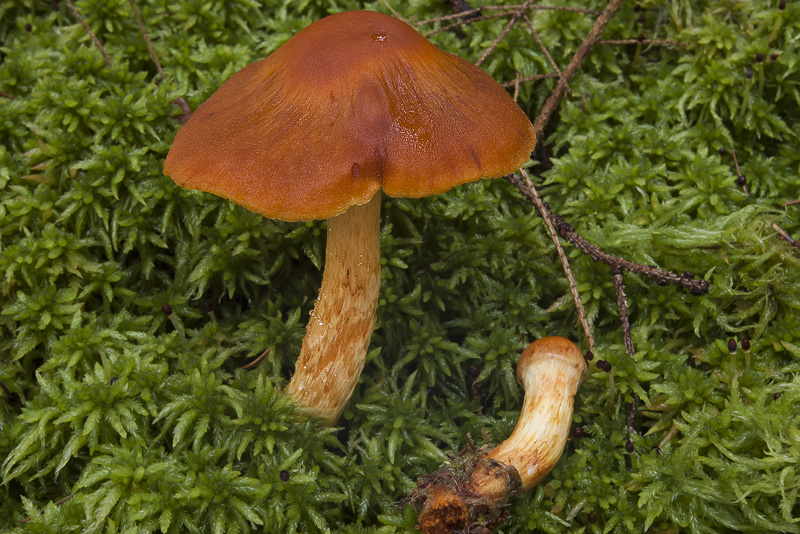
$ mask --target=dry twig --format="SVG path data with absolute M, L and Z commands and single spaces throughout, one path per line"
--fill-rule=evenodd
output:
M 475 18 L 469 18 L 469 15 L 473 15 L 485 11 L 505 11 L 504 16 L 513 13 L 521 8 L 524 4 L 516 5 L 484 6 L 479 8 L 465 9 L 459 9 L 453 14 L 428 19 L 412 24 L 414 26 L 419 26 L 456 19 L 465 18 L 470 22 L 479 19 Z M 561 11 L 586 14 L 597 16 L 601 13 L 595 10 L 562 6 L 529 5 L 526 9 L 535 10 L 542 10 Z
M 776 224 L 772 222 L 771 227 L 777 232 L 779 236 L 786 241 L 791 245 L 795 247 L 800 248 L 800 244 L 795 240 L 784 230 Z
M 270 352 L 272 348 L 268 348 L 260 354 L 256 359 L 248 363 L 240 367 L 246 370 L 250 370 L 256 367 Z
M 60 506 L 72 499 L 74 498 L 75 494 L 71 494 L 61 499 L 55 503 L 56 506 Z M 20 523 L 25 524 L 31 522 L 32 519 L 29 517 L 20 521 Z M 44 515 L 44 511 L 43 510 L 40 514 L 40 515 Z
M 553 217 L 546 205 L 541 199 L 531 181 L 526 171 L 521 169 L 521 173 L 525 181 L 525 186 L 528 192 L 527 196 L 536 207 L 543 219 L 554 243 L 564 271 L 568 281 L 571 293 L 575 302 L 581 324 L 585 334 L 590 351 L 594 352 L 596 348 L 595 341 L 583 306 L 580 297 L 568 260 L 559 241 L 557 231 L 553 222 Z
M 504 28 L 497 36 L 492 43 L 484 52 L 475 64 L 476 66 L 480 66 L 486 58 L 497 46 L 521 17 L 523 16 L 525 11 L 532 2 L 534 0 L 527 0 L 512 16 Z
M 577 232 L 572 226 L 565 222 L 559 214 L 553 214 L 554 222 L 558 230 L 559 235 L 596 261 L 601 262 L 624 271 L 636 273 L 656 279 L 659 284 L 670 284 L 686 288 L 692 295 L 703 295 L 707 293 L 709 285 L 706 280 L 697 280 L 691 273 L 685 272 L 678 274 L 660 269 L 654 266 L 643 265 L 620 258 L 604 252 L 581 236 Z
M 504 87 L 513 87 L 517 83 L 523 83 L 540 80 L 547 79 L 556 79 L 560 77 L 560 75 L 555 73 L 551 73 L 547 74 L 539 74 L 522 78 L 517 81 L 517 80 L 500 84 Z
M 611 0 L 600 15 L 564 71 L 558 82 L 548 98 L 534 123 L 534 128 L 539 139 L 544 139 L 544 129 L 567 89 L 569 83 L 580 68 L 584 60 L 615 13 L 621 5 L 624 0 Z
M 85 20 L 80 14 L 77 9 L 70 0 L 65 0 L 69 8 L 90 36 L 93 42 L 101 52 L 105 61 L 112 70 L 114 68 L 109 56 L 100 42 Z
M 163 71 L 150 39 L 146 30 L 143 22 L 133 0 L 128 0 L 129 3 L 139 26 L 141 32 L 146 42 L 149 51 L 162 81 L 165 79 Z
M 633 346 L 628 309 L 627 297 L 625 291 L 622 269 L 616 268 L 612 270 L 614 277 L 614 282 L 617 296 L 620 319 L 622 325 L 626 351 L 627 355 L 633 355 L 635 351 Z
M 620 45 L 643 44 L 648 44 L 662 46 L 672 46 L 682 48 L 686 48 L 685 44 L 679 42 L 666 40 L 648 39 L 623 39 L 621 40 L 599 40 L 594 44 L 599 45 Z
M 529 17 L 524 13 L 523 19 L 530 32 L 536 41 L 542 51 L 545 55 L 547 59 L 551 66 L 558 76 L 562 76 L 562 73 L 558 66 L 545 46 L 538 33 L 535 29 Z
M 736 157 L 735 148 L 732 147 L 731 150 L 732 157 L 734 162 L 737 174 L 737 178 L 742 187 L 746 197 L 749 197 L 749 191 L 746 184 L 746 180 L 742 174 Z

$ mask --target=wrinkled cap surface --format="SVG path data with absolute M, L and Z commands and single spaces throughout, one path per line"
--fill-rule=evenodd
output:
M 511 173 L 527 162 L 536 142 L 532 124 L 506 91 L 477 66 L 439 49 L 402 21 L 374 12 L 354 11 L 329 16 L 308 26 L 265 59 L 249 65 L 229 78 L 193 115 L 177 135 L 165 162 L 164 172 L 179 185 L 216 194 L 268 217 L 289 221 L 327 218 L 344 212 L 348 207 L 366 203 L 380 188 L 393 197 L 420 197 L 444 192 L 456 185 Z

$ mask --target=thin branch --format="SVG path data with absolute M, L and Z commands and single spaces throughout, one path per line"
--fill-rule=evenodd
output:
M 533 26 L 532 22 L 528 16 L 524 13 L 523 18 L 529 30 L 537 42 L 540 48 L 545 55 L 549 62 L 551 66 L 560 77 L 562 73 L 558 66 L 545 46 L 538 33 Z
M 241 366 L 242 369 L 249 370 L 255 367 L 268 355 L 272 348 L 268 348 L 263 352 L 254 360 L 245 365 Z
M 599 40 L 594 44 L 599 45 L 625 45 L 648 44 L 662 46 L 672 46 L 682 48 L 686 48 L 686 44 L 668 40 L 646 39 L 638 40 L 640 39 L 622 39 L 620 40 Z
M 181 115 L 175 116 L 173 118 L 177 119 L 180 124 L 183 125 L 188 121 L 192 114 L 192 111 L 190 107 L 183 97 L 179 97 L 174 100 L 171 103 L 179 106 L 185 112 Z
M 0 91 L 0 96 L 4 97 L 11 100 L 15 100 L 16 98 L 16 97 L 12 95 L 1 90 Z
M 13 395 L 7 387 L 1 380 L 0 383 L 0 387 L 5 393 L 8 398 L 9 401 L 13 399 Z
M 617 294 L 617 298 L 620 318 L 622 324 L 626 353 L 631 356 L 635 353 L 632 340 L 631 329 L 628 310 L 627 296 L 626 296 L 622 269 L 617 268 L 613 268 L 614 279 L 614 283 Z
M 624 271 L 640 274 L 656 279 L 661 284 L 670 284 L 687 288 L 692 295 L 703 295 L 707 293 L 709 285 L 707 281 L 702 279 L 697 281 L 691 273 L 685 272 L 678 274 L 651 266 L 638 264 L 604 252 L 581 236 L 577 232 L 572 226 L 565 222 L 559 214 L 553 214 L 554 222 L 558 230 L 559 235 L 596 261 L 601 262 Z
M 578 249 L 589 256 L 594 260 L 624 271 L 631 272 L 656 279 L 659 284 L 670 284 L 686 288 L 692 295 L 703 295 L 707 293 L 709 288 L 708 281 L 701 279 L 695 279 L 691 273 L 685 272 L 678 274 L 660 269 L 654 266 L 643 265 L 628 261 L 603 251 L 578 234 L 576 230 L 570 225 L 558 214 L 551 213 L 552 223 L 559 235 Z M 536 204 L 536 201 L 523 180 L 518 176 L 513 174 L 504 177 L 510 182 L 532 203 Z
M 538 194 L 527 173 L 524 169 L 520 169 L 526 187 L 529 194 L 528 197 L 536 207 L 542 217 L 554 243 L 564 271 L 567 277 L 570 289 L 587 341 L 590 351 L 594 352 L 596 345 L 586 313 L 581 301 L 579 293 L 567 258 L 559 241 L 557 232 L 553 222 L 553 218 L 549 210 Z
M 514 13 L 512 12 L 508 12 L 506 13 L 495 14 L 489 15 L 485 15 L 467 20 L 459 20 L 458 22 L 433 30 L 424 34 L 425 37 L 428 38 L 436 34 L 447 31 L 462 27 L 463 25 L 478 21 L 503 18 Z
M 776 224 L 772 222 L 771 227 L 777 232 L 780 237 L 786 241 L 791 245 L 795 247 L 800 248 L 800 244 L 795 240 L 784 230 Z
M 145 27 L 133 0 L 128 0 L 129 3 L 134 14 L 142 34 L 146 42 L 147 47 L 154 62 L 161 79 L 163 81 L 165 77 L 161 66 Z
M 480 66 L 483 62 L 502 40 L 516 23 L 524 14 L 525 9 L 530 5 L 533 0 L 527 0 L 523 6 L 514 13 L 504 28 L 496 37 L 490 46 L 484 52 L 475 64 L 476 66 Z
M 66 3 L 74 15 L 89 34 L 92 40 L 101 52 L 105 61 L 112 70 L 114 67 L 108 55 L 97 37 L 73 4 L 70 0 L 66 0 Z
M 555 111 L 571 80 L 579 70 L 584 60 L 613 16 L 624 0 L 611 0 L 596 21 L 563 73 L 558 82 L 545 103 L 534 124 L 534 128 L 539 139 L 544 139 L 544 130 L 551 116 Z
M 456 19 L 478 13 L 482 11 L 495 11 L 497 10 L 506 11 L 506 15 L 511 14 L 515 11 L 519 10 L 524 4 L 519 4 L 515 5 L 495 6 L 483 6 L 476 8 L 465 10 L 461 10 L 456 13 L 424 20 L 412 24 L 412 26 L 419 26 Z M 562 6 L 553 6 L 531 5 L 526 9 L 535 10 L 542 10 L 561 11 L 575 13 L 589 14 L 595 16 L 599 16 L 601 12 L 594 10 Z M 478 19 L 469 19 L 470 22 Z
M 387 0 L 381 0 L 381 3 L 391 12 L 394 17 L 407 23 L 408 23 L 408 20 L 403 17 L 391 6 Z
M 634 393 L 631 404 L 631 408 L 626 418 L 626 424 L 629 436 L 635 432 L 635 416 L 636 410 L 638 403 L 638 397 Z
M 71 494 L 61 499 L 55 503 L 53 503 L 57 506 L 61 506 L 70 500 L 74 498 L 75 494 Z M 19 521 L 24 524 L 29 523 L 32 519 L 29 517 Z M 40 511 L 40 515 L 44 515 L 44 511 Z
M 746 185 L 746 180 L 742 174 L 736 157 L 735 148 L 731 147 L 731 152 L 734 163 L 736 168 L 737 174 L 737 179 L 742 186 L 744 192 L 746 197 L 749 197 L 749 191 Z
M 638 396 L 633 393 L 631 404 L 626 419 L 627 434 L 628 436 L 625 448 L 630 454 L 635 450 L 633 442 L 632 435 L 636 433 L 635 426 L 635 417 L 638 405 Z
M 518 84 L 525 83 L 531 81 L 535 81 L 545 79 L 555 79 L 559 78 L 559 74 L 553 73 L 546 74 L 540 74 L 517 79 L 513 81 L 501 84 L 501 86 L 506 87 L 513 87 L 515 84 L 520 83 Z
M 800 199 L 796 199 L 794 200 L 788 201 L 780 205 L 783 207 L 786 207 L 800 204 Z

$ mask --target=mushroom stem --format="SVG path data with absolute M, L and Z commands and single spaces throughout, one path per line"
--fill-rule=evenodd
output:
M 575 395 L 586 374 L 586 364 L 582 353 L 571 341 L 560 337 L 547 337 L 532 343 L 523 353 L 517 367 L 518 380 L 525 390 L 525 394 L 520 418 L 511 436 L 500 445 L 488 453 L 487 457 L 516 468 L 520 475 L 522 492 L 529 490 L 541 481 L 557 463 L 564 449 L 571 426 Z
M 467 465 L 465 472 L 448 476 L 423 477 L 417 491 L 425 497 L 415 504 L 420 511 L 419 522 L 424 534 L 442 534 L 454 532 L 482 532 L 499 518 L 500 509 L 519 493 L 529 490 L 543 479 L 552 469 L 560 458 L 568 437 L 572 419 L 575 395 L 586 374 L 586 365 L 581 351 L 569 340 L 559 337 L 547 337 L 533 343 L 522 353 L 517 368 L 517 378 L 526 391 L 520 418 L 510 437 L 500 445 Z
M 344 213 L 328 220 L 325 264 L 319 297 L 311 314 L 294 374 L 286 389 L 301 408 L 321 418 L 330 425 L 336 422 L 353 391 L 363 368 L 374 325 L 380 285 L 380 209 L 381 195 L 379 191 L 368 203 L 350 208 Z

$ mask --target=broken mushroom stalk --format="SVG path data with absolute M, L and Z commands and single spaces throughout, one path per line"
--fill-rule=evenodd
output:
M 454 471 L 446 468 L 418 480 L 418 487 L 409 498 L 419 512 L 418 521 L 424 534 L 446 534 L 462 532 L 485 533 L 499 519 L 502 507 L 518 495 L 534 487 L 549 473 L 559 460 L 567 441 L 571 424 L 575 395 L 586 374 L 586 366 L 582 352 L 570 341 L 561 337 L 547 337 L 530 344 L 520 357 L 517 367 L 517 377 L 525 392 L 520 418 L 511 436 L 497 447 L 473 459 Z
M 376 12 L 356 11 L 333 14 L 308 26 L 267 57 L 238 71 L 201 105 L 179 131 L 165 162 L 164 172 L 183 187 L 214 193 L 267 217 L 288 221 L 328 219 L 328 239 L 322 288 L 310 320 L 294 374 L 287 390 L 301 407 L 332 424 L 338 419 L 360 376 L 374 325 L 380 283 L 379 232 L 381 190 L 391 197 L 421 197 L 442 193 L 457 185 L 510 174 L 528 161 L 536 141 L 533 125 L 508 93 L 484 71 L 459 57 L 440 50 L 404 22 Z

